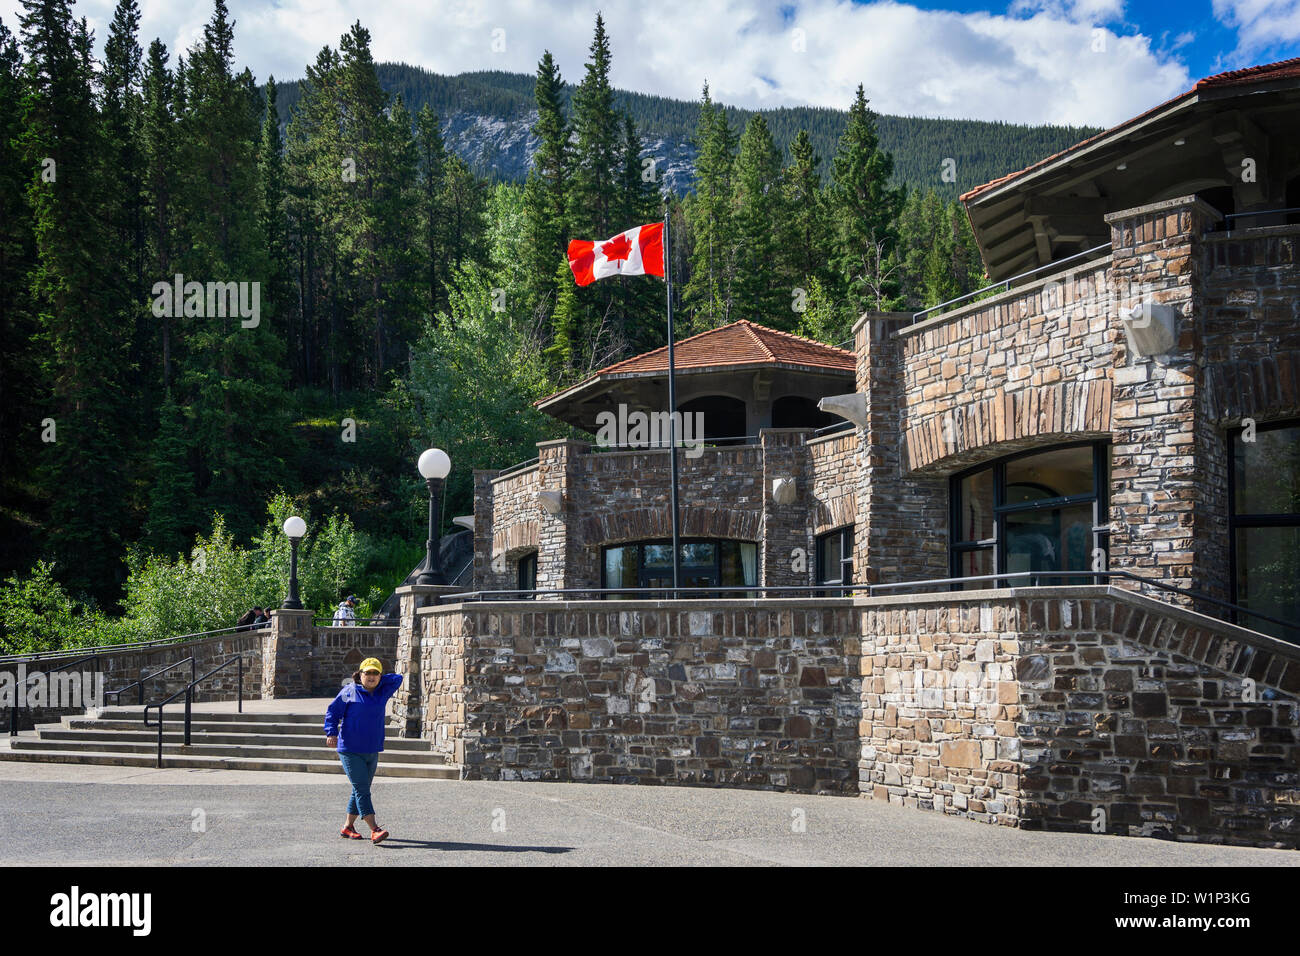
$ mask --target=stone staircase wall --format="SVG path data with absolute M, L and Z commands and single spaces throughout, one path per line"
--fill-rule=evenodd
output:
M 865 796 L 999 824 L 1041 829 L 1145 835 L 1261 846 L 1300 847 L 1300 648 L 1120 589 L 1090 587 L 866 599 L 862 602 L 863 694 L 861 785 Z

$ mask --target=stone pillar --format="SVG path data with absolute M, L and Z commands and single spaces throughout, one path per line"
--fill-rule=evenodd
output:
M 294 610 L 274 609 L 271 613 L 271 629 L 263 645 L 262 699 L 301 697 L 309 697 L 312 685 L 311 658 L 315 635 L 312 609 Z
M 590 452 L 590 443 L 567 439 L 539 443 L 539 492 L 560 492 L 561 511 L 553 516 L 539 507 L 537 589 L 599 587 L 599 568 L 593 573 L 584 554 L 584 544 L 580 530 L 584 509 L 576 476 L 579 456 Z M 543 596 L 539 599 L 557 599 L 561 596 Z
M 854 583 L 884 583 L 947 577 L 949 572 L 947 535 L 948 513 L 947 479 L 908 477 L 903 452 L 906 400 L 901 350 L 892 333 L 912 320 L 911 312 L 866 312 L 854 327 L 857 362 L 857 389 L 867 397 L 867 425 L 861 431 L 856 517 L 854 532 Z
M 421 651 L 421 639 L 416 612 L 420 608 L 437 604 L 442 596 L 458 593 L 461 589 L 448 585 L 406 585 L 398 588 L 396 592 L 399 597 L 399 630 L 393 670 L 405 679 L 393 698 L 393 715 L 399 737 L 419 738 L 423 712 L 423 698 L 420 667 Z
M 805 443 L 814 433 L 810 430 L 780 429 L 760 429 L 759 436 L 762 452 L 762 528 L 759 559 L 759 584 L 767 586 L 795 586 L 808 584 L 813 579 L 808 569 L 813 561 L 810 521 L 811 477 L 808 451 Z M 787 504 L 778 504 L 773 497 L 774 481 L 783 478 L 794 480 L 795 500 Z M 806 559 L 805 570 L 795 572 L 793 554 L 796 548 L 804 550 Z M 783 596 L 778 592 L 770 596 Z
M 1116 337 L 1112 417 L 1113 443 L 1111 468 L 1109 566 L 1223 598 L 1226 593 L 1228 540 L 1215 515 L 1223 513 L 1223 476 L 1198 465 L 1197 444 L 1209 447 L 1225 439 L 1205 419 L 1204 372 L 1197 364 L 1196 315 L 1202 304 L 1200 236 L 1222 216 L 1202 199 L 1187 196 L 1107 214 L 1112 233 L 1113 262 L 1111 276 L 1116 328 L 1124 311 L 1145 300 L 1174 307 L 1177 318 L 1176 341 L 1168 355 L 1133 356 L 1121 328 Z

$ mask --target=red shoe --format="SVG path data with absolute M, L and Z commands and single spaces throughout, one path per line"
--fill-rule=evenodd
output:
M 344 838 L 357 839 L 363 839 L 363 835 L 361 834 L 351 826 L 346 826 L 340 830 L 340 836 Z
M 384 829 L 380 829 L 373 831 L 370 837 L 372 844 L 377 844 L 388 838 L 389 832 Z

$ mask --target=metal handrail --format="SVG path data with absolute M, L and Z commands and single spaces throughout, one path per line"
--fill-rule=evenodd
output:
M 1300 213 L 1300 207 L 1286 207 L 1276 209 L 1264 210 L 1227 214 L 1224 215 L 1224 220 L 1228 227 L 1225 231 L 1231 232 L 1231 220 L 1239 218 L 1243 218 L 1252 217 L 1282 213 Z
M 317 617 L 313 619 L 313 626 L 388 626 L 378 622 L 383 622 L 390 619 L 385 616 L 374 616 L 366 618 L 357 618 L 351 619 L 346 625 L 333 625 L 333 621 L 332 617 Z
M 705 447 L 751 447 L 758 446 L 761 442 L 760 437 L 755 435 L 731 436 L 699 439 L 699 444 Z M 604 453 L 629 450 L 634 451 L 659 450 L 668 450 L 672 443 L 666 442 L 648 442 L 628 444 L 608 445 L 600 445 L 593 443 L 591 447 L 591 453 Z M 677 448 L 689 447 L 697 442 L 679 437 Z M 745 445 L 718 445 L 719 442 L 745 442 Z
M 237 711 L 242 714 L 242 682 L 243 672 L 242 655 L 237 655 L 220 664 L 205 674 L 192 681 L 183 688 L 159 703 L 146 705 L 143 714 L 145 728 L 150 726 L 148 712 L 151 707 L 158 707 L 158 719 L 157 768 L 163 768 L 163 730 L 164 726 L 163 707 L 181 695 L 185 694 L 185 712 L 184 745 L 188 747 L 191 743 L 191 709 L 193 689 L 197 684 L 233 663 L 238 662 L 237 700 Z
M 814 596 L 828 596 L 832 591 L 846 597 L 852 593 L 865 592 L 868 597 L 875 597 L 877 592 L 919 587 L 930 587 L 986 581 L 1030 580 L 1027 586 L 1040 586 L 1041 580 L 1065 577 L 1087 577 L 1107 583 L 1110 578 L 1122 578 L 1161 591 L 1179 594 L 1228 610 L 1234 614 L 1243 614 L 1282 627 L 1297 634 L 1296 643 L 1300 643 L 1300 624 L 1287 621 L 1189 589 L 1172 585 L 1123 570 L 1091 571 L 1031 571 L 961 577 L 952 577 L 880 584 L 827 584 L 784 586 L 707 586 L 699 588 L 584 588 L 483 590 L 443 596 L 443 603 L 460 602 L 481 602 L 494 599 L 532 599 L 539 595 L 565 595 L 569 594 L 637 596 L 643 595 L 652 600 L 679 600 L 706 599 L 720 592 L 736 593 L 740 598 L 750 594 L 788 594 L 792 592 Z M 1235 619 L 1224 622 L 1236 625 Z
M 64 664 L 54 668 L 27 675 L 23 680 L 21 689 L 15 682 L 13 703 L 10 708 L 10 736 L 15 738 L 18 734 L 18 713 L 20 700 L 25 700 L 27 683 L 38 674 L 49 675 L 88 661 L 94 661 L 98 670 L 99 655 L 91 655 Z M 28 707 L 29 713 L 32 708 Z
M 187 662 L 191 664 L 191 681 L 195 680 L 196 658 L 192 655 L 189 657 L 172 663 L 142 678 L 115 691 L 106 692 L 105 696 L 116 695 L 116 705 L 122 704 L 120 695 L 134 686 L 139 686 L 139 703 L 142 707 L 145 703 L 144 696 L 144 683 L 153 678 Z
M 534 457 L 501 470 L 494 476 L 493 480 L 499 478 L 506 477 L 517 472 L 525 470 L 531 466 L 539 463 L 541 457 Z
M 237 626 L 146 641 L 115 644 L 96 645 L 75 650 L 92 650 L 103 653 L 157 646 L 175 643 L 227 633 L 250 630 L 252 625 Z M 0 656 L 0 664 L 21 661 L 32 661 L 67 656 L 68 650 L 60 651 L 34 652 L 30 654 L 23 654 Z
M 1058 268 L 1062 265 L 1075 259 L 1090 255 L 1098 251 L 1113 246 L 1110 241 L 1075 254 L 1043 265 L 1000 281 L 918 312 L 913 313 L 913 324 L 919 321 L 921 317 L 950 305 L 978 296 L 1001 285 L 1003 291 L 1009 290 L 1012 282 L 1029 276 L 1049 268 Z
M 854 427 L 854 421 L 846 420 L 816 429 L 814 432 L 815 436 L 836 431 L 848 430 Z

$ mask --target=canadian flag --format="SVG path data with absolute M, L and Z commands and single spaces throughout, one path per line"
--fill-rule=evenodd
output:
M 663 223 L 655 223 L 635 227 L 605 241 L 571 240 L 567 250 L 568 260 L 578 286 L 586 286 L 598 279 L 616 275 L 648 275 L 664 276 Z

